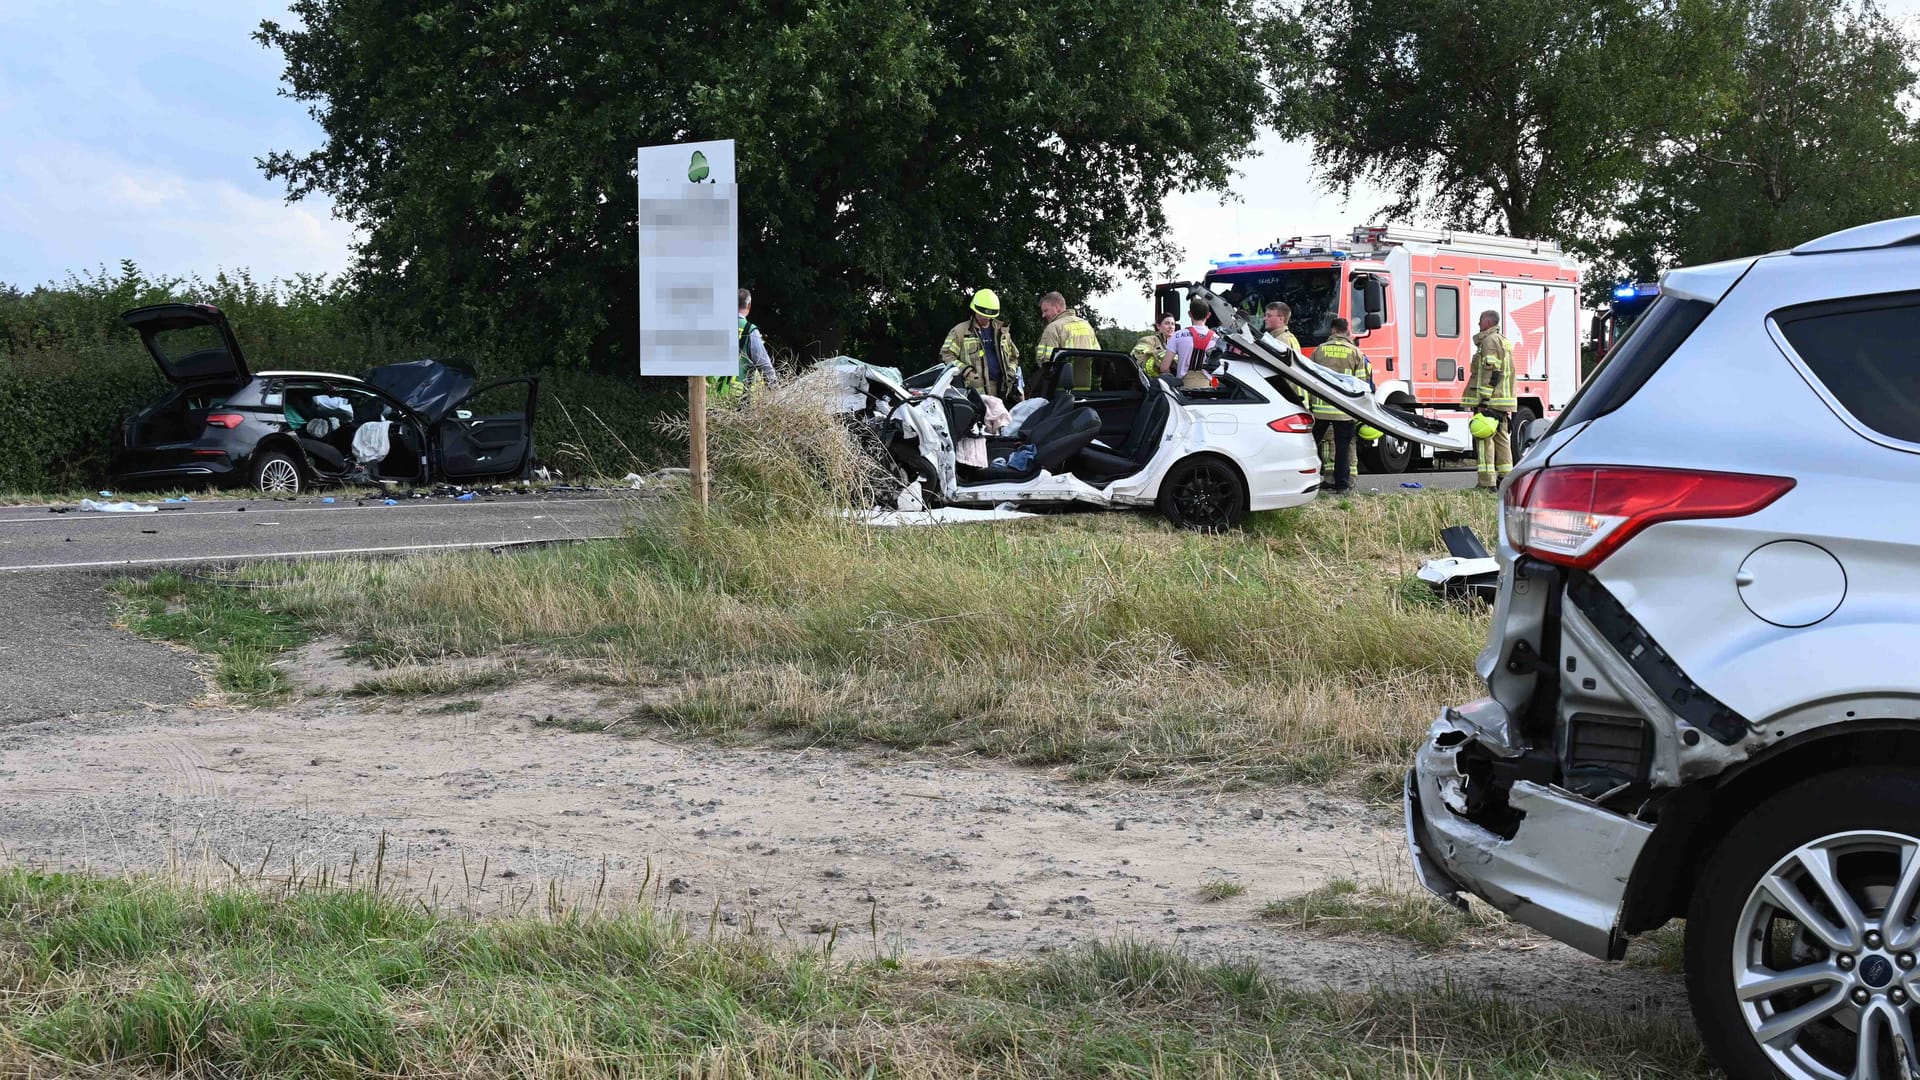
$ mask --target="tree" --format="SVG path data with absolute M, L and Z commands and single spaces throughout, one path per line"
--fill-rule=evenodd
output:
M 448 342 L 627 369 L 636 349 L 634 148 L 645 144 L 736 138 L 742 209 L 741 282 L 755 290 L 755 318 L 774 340 L 804 350 L 862 349 L 875 361 L 924 366 L 975 286 L 996 287 L 1026 342 L 1039 331 L 1032 300 L 1050 288 L 1078 299 L 1108 286 L 1112 267 L 1137 273 L 1166 260 L 1161 202 L 1170 191 L 1223 187 L 1266 109 L 1258 52 L 1243 45 L 1256 21 L 1251 0 L 1204 6 L 1170 0 L 1115 5 L 1088 0 L 813 0 L 801 3 L 688 4 L 651 0 L 411 3 L 400 0 L 294 0 L 299 26 L 264 23 L 257 38 L 285 55 L 286 94 L 309 103 L 326 139 L 313 153 L 274 152 L 260 163 L 295 198 L 321 190 L 363 231 L 353 273 L 369 303 Z
M 1722 38 L 1703 0 L 1303 0 L 1267 37 L 1280 90 L 1276 126 L 1287 136 L 1313 138 L 1315 165 L 1336 190 L 1350 191 L 1355 181 L 1368 180 L 1393 193 L 1387 216 L 1437 218 L 1449 225 L 1533 237 L 1571 240 L 1608 214 L 1615 200 L 1642 175 L 1647 149 L 1659 139 L 1697 123 L 1716 68 L 1701 62 Z
M 1917 211 L 1913 178 L 1920 169 L 1920 134 L 1901 102 L 1916 89 L 1915 46 L 1871 3 L 1854 5 L 1825 0 L 1734 0 L 1725 13 L 1740 29 L 1728 94 L 1697 137 L 1673 140 L 1660 147 L 1643 189 L 1619 212 L 1623 227 L 1609 245 L 1610 267 L 1623 279 L 1647 279 L 1669 266 L 1708 262 L 1784 248 L 1841 228 Z

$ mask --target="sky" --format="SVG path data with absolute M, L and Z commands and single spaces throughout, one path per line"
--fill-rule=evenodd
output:
M 323 134 L 301 104 L 279 96 L 280 57 L 249 38 L 262 19 L 289 21 L 284 4 L 268 0 L 0 0 L 0 282 L 27 287 L 132 259 L 152 275 L 212 274 L 222 269 L 248 269 L 261 278 L 342 271 L 348 263 L 353 232 L 318 195 L 288 205 L 281 183 L 265 179 L 254 160 L 276 150 L 306 151 L 319 145 Z M 1380 192 L 1362 189 L 1348 202 L 1324 190 L 1311 173 L 1309 147 L 1266 133 L 1227 194 L 1176 195 L 1166 203 L 1170 237 L 1187 254 L 1177 276 L 1196 274 L 1213 258 L 1292 235 L 1343 234 L 1385 201 Z M 1103 316 L 1143 326 L 1150 308 L 1143 282 L 1131 281 L 1089 301 Z M 1913 25 L 1920 0 L 1890 0 L 1883 8 Z

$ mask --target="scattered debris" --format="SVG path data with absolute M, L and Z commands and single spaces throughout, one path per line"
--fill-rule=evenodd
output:
M 113 513 L 152 513 L 158 510 L 158 506 L 128 502 L 100 502 L 90 499 L 82 499 L 79 508 L 83 511 Z M 103 496 L 110 494 L 102 491 Z
M 1420 566 L 1417 576 L 1431 587 L 1436 594 L 1448 599 L 1477 599 L 1491 603 L 1498 589 L 1499 565 L 1469 526 L 1461 525 L 1442 530 L 1442 540 L 1452 557 L 1430 560 Z
M 947 507 L 915 511 L 878 509 L 858 511 L 842 511 L 842 516 L 876 526 L 887 527 L 937 525 L 1009 520 L 1037 517 L 1036 514 L 1009 509 L 1004 505 L 990 509 Z

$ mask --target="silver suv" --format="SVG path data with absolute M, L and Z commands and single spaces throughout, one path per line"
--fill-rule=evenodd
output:
M 1630 936 L 1685 918 L 1687 983 L 1697 1023 L 1713 1053 L 1733 1077 L 1920 1077 L 1913 1013 L 1920 990 L 1920 375 L 1920 216 L 1847 229 L 1787 252 L 1668 272 L 1658 300 L 1528 453 L 1502 490 L 1501 579 L 1489 640 L 1477 663 L 1489 696 L 1442 711 L 1406 785 L 1407 837 L 1420 879 L 1443 898 L 1471 892 L 1525 923 L 1601 958 L 1619 959 Z

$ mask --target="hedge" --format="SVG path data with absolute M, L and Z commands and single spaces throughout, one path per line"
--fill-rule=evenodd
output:
M 117 316 L 132 307 L 170 301 L 213 302 L 225 311 L 253 368 L 285 367 L 355 374 L 377 364 L 439 354 L 427 343 L 390 334 L 361 316 L 343 285 L 314 277 L 262 284 L 243 273 L 213 278 L 149 278 L 128 262 L 117 271 L 71 276 L 65 283 L 24 292 L 0 286 L 0 490 L 16 493 L 67 491 L 106 486 L 109 451 L 120 420 L 167 389 L 151 359 Z M 619 476 L 632 469 L 677 462 L 684 457 L 655 427 L 656 417 L 684 408 L 684 394 L 677 380 L 645 385 L 637 377 L 544 369 L 539 360 L 484 356 L 472 362 L 486 376 L 534 373 L 542 380 L 535 435 L 539 458 L 572 478 Z

